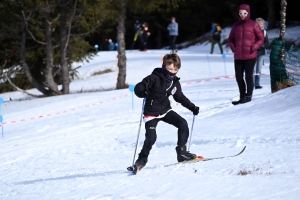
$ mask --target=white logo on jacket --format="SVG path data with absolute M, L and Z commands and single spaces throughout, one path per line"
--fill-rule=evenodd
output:
M 175 94 L 177 90 L 176 86 L 172 89 L 171 94 L 174 95 Z

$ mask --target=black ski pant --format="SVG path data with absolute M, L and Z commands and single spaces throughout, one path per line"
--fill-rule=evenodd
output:
M 237 83 L 239 88 L 240 98 L 247 96 L 252 96 L 253 90 L 253 75 L 254 67 L 256 62 L 256 58 L 252 58 L 254 59 L 243 60 L 239 60 L 235 59 L 234 61 L 235 69 L 235 74 Z M 245 81 L 244 78 L 244 71 L 245 73 Z M 247 93 L 246 91 L 247 89 Z
M 147 33 L 148 32 L 145 32 L 139 36 L 140 44 L 140 50 L 147 50 L 147 45 L 148 47 L 147 43 L 149 36 Z
M 187 121 L 178 114 L 175 111 L 171 110 L 162 118 L 156 118 L 149 121 L 145 123 L 145 127 L 146 131 L 144 144 L 142 149 L 139 155 L 139 157 L 148 157 L 151 149 L 157 138 L 156 129 L 158 122 L 162 121 L 172 125 L 178 128 L 178 136 L 177 145 L 182 146 L 186 144 L 189 136 L 189 132 L 188 125 Z

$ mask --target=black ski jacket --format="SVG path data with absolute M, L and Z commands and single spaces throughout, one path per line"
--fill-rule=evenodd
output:
M 162 72 L 162 68 L 155 68 L 152 73 L 152 74 L 146 77 L 140 82 L 136 85 L 134 90 L 136 95 L 141 98 L 146 97 L 143 115 L 158 116 L 164 114 L 171 109 L 170 102 L 168 96 L 173 95 L 174 100 L 179 103 L 183 106 L 192 111 L 195 106 L 182 92 L 181 85 L 179 81 L 180 79 L 179 77 L 175 76 L 173 83 L 171 87 L 167 89 L 166 86 L 166 79 Z M 144 95 L 146 91 L 149 95 Z

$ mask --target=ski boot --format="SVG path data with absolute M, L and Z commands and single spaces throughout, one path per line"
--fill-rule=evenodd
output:
M 128 170 L 133 172 L 133 174 L 135 174 L 143 168 L 146 164 L 148 160 L 148 158 L 147 157 L 139 156 L 139 157 L 136 161 L 134 165 L 131 167 L 126 168 L 128 169 Z
M 182 146 L 178 146 L 174 149 L 176 149 L 177 157 L 178 162 L 184 162 L 182 161 L 192 160 L 196 158 L 197 156 L 196 154 L 190 153 L 190 152 L 186 150 L 186 145 Z

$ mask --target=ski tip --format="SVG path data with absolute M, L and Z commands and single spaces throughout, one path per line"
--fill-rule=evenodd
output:
M 134 170 L 132 166 L 128 167 L 127 168 L 128 171 L 133 171 Z
M 236 156 L 241 154 L 245 151 L 246 147 L 245 145 L 244 147 L 241 151 L 241 152 L 236 155 Z
M 197 158 L 195 159 L 203 159 L 204 157 L 199 155 L 195 157 Z

